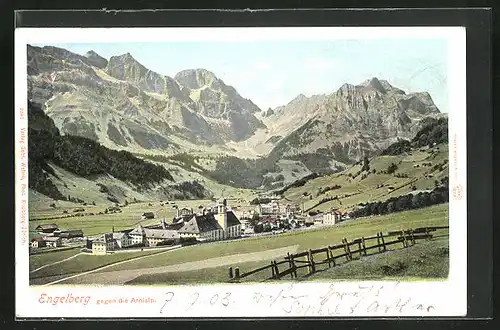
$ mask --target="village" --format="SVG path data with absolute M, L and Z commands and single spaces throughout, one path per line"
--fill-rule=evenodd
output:
M 173 206 L 176 210 L 176 214 L 170 222 L 152 212 L 145 212 L 141 215 L 142 220 L 149 220 L 158 218 L 158 222 L 144 226 L 140 224 L 134 228 L 117 231 L 112 227 L 110 232 L 103 233 L 96 237 L 85 236 L 81 229 L 62 230 L 58 228 L 57 224 L 42 224 L 35 228 L 40 236 L 31 240 L 30 251 L 35 251 L 81 247 L 83 252 L 95 255 L 104 255 L 117 252 L 130 252 L 140 250 L 165 248 L 227 240 L 242 239 L 255 236 L 266 235 L 274 235 L 289 231 L 308 229 L 312 227 L 332 226 L 342 221 L 349 219 L 349 215 L 341 210 L 333 209 L 326 213 L 314 212 L 305 212 L 297 205 L 292 205 L 273 199 L 266 203 L 241 207 L 239 202 L 230 207 L 227 199 L 222 198 L 210 206 L 200 205 L 196 211 L 191 208 Z M 119 204 L 106 209 L 106 212 L 121 212 Z M 161 207 L 165 207 L 169 202 L 161 202 Z

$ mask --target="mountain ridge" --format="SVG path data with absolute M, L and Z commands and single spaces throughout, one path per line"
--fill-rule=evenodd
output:
M 386 80 L 373 77 L 355 85 L 347 83 L 330 93 L 307 96 L 300 94 L 284 105 L 263 111 L 249 99 L 242 97 L 233 86 L 227 84 L 213 72 L 203 68 L 180 70 L 173 78 L 150 70 L 128 53 L 112 56 L 108 60 L 91 50 L 82 56 L 54 46 L 37 47 L 28 46 L 28 97 L 35 102 L 43 104 L 45 111 L 54 121 L 61 133 L 86 137 L 113 149 L 156 155 L 174 155 L 187 152 L 209 156 L 213 154 L 257 160 L 262 159 L 266 167 L 273 168 L 271 162 L 290 160 L 304 164 L 310 172 L 328 173 L 337 171 L 367 155 L 373 155 L 399 139 L 411 138 L 421 126 L 420 121 L 428 117 L 439 117 L 440 113 L 428 92 L 408 93 L 392 85 Z

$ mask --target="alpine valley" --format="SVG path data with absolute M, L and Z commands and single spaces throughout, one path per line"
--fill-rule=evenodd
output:
M 279 189 L 311 174 L 327 175 L 343 171 L 367 157 L 374 157 L 400 139 L 412 140 L 429 120 L 444 117 L 427 92 L 407 93 L 385 81 L 373 77 L 354 85 L 347 83 L 334 92 L 308 97 L 301 94 L 285 105 L 272 109 L 262 109 L 207 69 L 190 69 L 181 71 L 171 77 L 151 71 L 127 53 L 106 59 L 91 50 L 83 56 L 54 46 L 37 47 L 28 45 L 27 71 L 30 114 L 30 183 L 31 193 L 41 198 L 63 199 L 70 195 L 77 199 L 97 201 L 134 199 L 143 200 L 165 198 L 209 198 L 234 189 L 256 192 Z M 144 173 L 143 179 L 130 173 Z

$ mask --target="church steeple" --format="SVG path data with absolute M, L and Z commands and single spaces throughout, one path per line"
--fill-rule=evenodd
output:
M 218 201 L 217 208 L 217 214 L 215 215 L 216 219 L 221 227 L 222 227 L 225 231 L 228 226 L 227 223 L 227 200 L 225 199 L 221 199 Z

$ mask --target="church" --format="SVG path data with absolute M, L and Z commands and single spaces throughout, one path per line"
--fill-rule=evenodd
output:
M 181 238 L 193 237 L 200 241 L 215 241 L 240 237 L 242 231 L 240 222 L 232 210 L 227 209 L 227 199 L 220 199 L 216 207 L 209 210 L 204 209 L 201 213 L 186 212 L 187 209 L 183 209 L 184 212 L 179 212 L 172 224 L 165 226 L 169 229 L 176 230 L 179 234 Z

